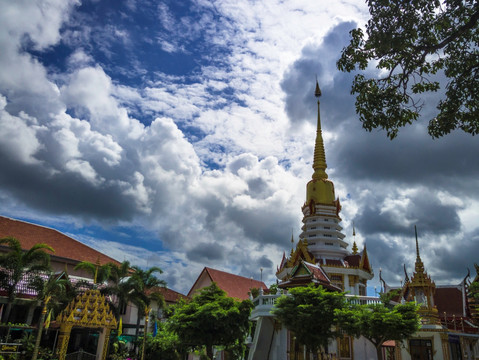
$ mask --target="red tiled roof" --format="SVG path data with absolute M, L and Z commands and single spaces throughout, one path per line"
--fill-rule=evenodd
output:
M 162 294 L 164 299 L 166 303 L 176 303 L 182 298 L 186 299 L 188 297 L 184 295 L 171 289 L 167 288 L 160 287 L 159 289 L 158 287 L 159 292 Z
M 444 312 L 449 316 L 454 316 L 459 317 L 463 316 L 463 295 L 461 290 L 456 287 L 437 287 L 435 292 L 434 299 L 435 304 L 438 310 L 439 316 L 443 316 Z
M 251 288 L 263 288 L 264 291 L 268 289 L 264 282 L 229 273 L 206 267 L 205 267 L 193 286 L 187 296 L 191 296 L 194 291 L 197 290 L 196 285 L 204 273 L 223 290 L 226 292 L 227 296 L 243 300 L 249 299 L 249 294 Z
M 322 283 L 330 285 L 330 280 L 322 269 L 318 266 L 313 265 L 306 262 L 303 262 L 305 266 L 309 269 L 315 279 Z
M 9 237 L 14 237 L 20 242 L 23 249 L 27 250 L 37 243 L 44 243 L 52 247 L 56 251 L 52 256 L 60 257 L 77 261 L 88 261 L 94 263 L 99 261 L 101 265 L 111 262 L 117 264 L 121 264 L 118 261 L 78 241 L 63 234 L 56 230 L 42 226 L 22 221 L 0 216 L 0 238 Z

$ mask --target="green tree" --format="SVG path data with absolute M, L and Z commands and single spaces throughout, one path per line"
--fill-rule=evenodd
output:
M 154 360 L 158 359 L 167 360 L 179 360 L 183 358 L 186 353 L 185 349 L 183 349 L 177 334 L 170 330 L 166 323 L 159 322 L 157 335 L 155 337 L 148 335 L 146 343 L 145 356 L 145 360 Z
M 344 293 L 334 292 L 330 292 L 321 287 L 311 284 L 306 287 L 299 287 L 290 289 L 288 295 L 284 295 L 279 298 L 273 311 L 278 318 L 289 330 L 293 332 L 300 343 L 306 346 L 308 352 L 312 352 L 315 359 L 317 358 L 317 354 L 321 347 L 327 352 L 329 341 L 341 335 L 336 326 L 335 309 L 341 309 L 345 306 L 346 302 Z
M 45 244 L 39 243 L 34 245 L 28 250 L 24 251 L 21 246 L 20 242 L 16 239 L 12 237 L 0 238 L 0 245 L 7 245 L 9 251 L 0 255 L 0 287 L 6 291 L 7 297 L 7 305 L 3 315 L 3 322 L 10 321 L 11 310 L 17 296 L 19 283 L 23 280 L 30 282 L 41 276 L 41 274 L 50 270 L 50 255 L 44 251 L 46 250 L 54 252 L 54 249 Z
M 479 302 L 479 282 L 475 281 L 477 282 L 473 282 L 469 285 L 469 289 L 468 290 L 471 297 L 475 299 L 475 300 Z
M 182 300 L 172 309 L 173 313 L 169 319 L 169 326 L 178 336 L 182 344 L 193 350 L 198 350 L 205 347 L 209 359 L 213 359 L 213 346 L 222 346 L 236 353 L 236 358 L 241 356 L 238 352 L 244 353 L 244 343 L 250 327 L 249 318 L 253 305 L 250 300 L 241 301 L 227 297 L 226 293 L 215 284 L 217 283 L 212 283 L 211 285 L 200 290 L 200 292 L 196 293 L 191 301 L 187 302 Z
M 356 75 L 353 82 L 351 93 L 356 95 L 356 109 L 364 128 L 370 131 L 375 128 L 381 128 L 387 131 L 387 136 L 392 139 L 396 136 L 399 128 L 417 120 L 425 101 L 418 98 L 419 94 L 438 91 L 441 85 L 437 80 L 439 73 L 447 79 L 444 95 L 438 103 L 436 116 L 429 121 L 428 132 L 432 137 L 439 137 L 447 134 L 456 129 L 460 129 L 473 135 L 479 132 L 479 28 L 479 3 L 475 0 L 421 0 L 407 1 L 385 0 L 367 0 L 371 17 L 366 25 L 365 34 L 361 28 L 352 30 L 350 44 L 343 50 L 337 65 L 341 71 L 365 70 L 370 64 L 375 64 L 383 76 L 379 78 L 367 78 L 362 72 Z
M 94 280 L 94 284 L 102 284 L 110 279 L 112 275 L 112 269 L 113 263 L 107 263 L 102 265 L 93 263 L 88 261 L 82 261 L 75 266 L 74 270 L 81 270 L 85 271 L 90 275 L 91 275 Z
M 110 303 L 114 312 L 118 320 L 122 309 L 126 306 L 132 297 L 133 291 L 132 284 L 128 280 L 132 273 L 131 266 L 129 261 L 124 261 L 120 264 L 111 264 L 110 269 L 109 280 L 108 284 L 104 290 L 104 292 L 110 295 L 114 295 L 113 303 Z
M 417 310 L 417 305 L 412 302 L 400 304 L 391 307 L 383 303 L 364 305 L 353 305 L 334 311 L 340 328 L 350 335 L 358 337 L 362 336 L 369 340 L 376 348 L 378 360 L 382 358 L 382 345 L 385 341 L 392 340 L 401 341 L 408 338 L 419 330 L 420 326 L 420 319 Z
M 63 303 L 66 305 L 65 301 L 67 298 L 67 288 L 69 285 L 69 280 L 59 278 L 56 275 L 50 274 L 47 279 L 37 277 L 30 285 L 37 293 L 37 299 L 41 301 L 42 310 L 37 328 L 37 334 L 33 351 L 32 360 L 36 360 L 38 355 L 41 338 L 46 314 L 51 311 L 56 307 L 58 309 L 59 304 Z
M 159 309 L 164 306 L 164 300 L 162 294 L 158 291 L 160 287 L 166 287 L 166 282 L 156 277 L 156 273 L 161 274 L 162 270 L 158 267 L 154 267 L 144 270 L 136 266 L 132 266 L 132 273 L 128 280 L 128 285 L 130 288 L 129 300 L 137 306 L 138 310 L 138 314 L 136 328 L 136 336 L 138 339 L 140 325 L 140 321 L 145 312 L 145 309 L 149 308 L 152 302 L 155 301 Z M 145 335 L 147 330 L 145 329 Z

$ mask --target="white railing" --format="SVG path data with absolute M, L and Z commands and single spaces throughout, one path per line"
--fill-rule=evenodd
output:
M 364 305 L 377 304 L 381 303 L 381 301 L 379 297 L 367 296 L 359 296 L 347 294 L 346 298 L 350 303 L 355 304 Z
M 254 308 L 249 319 L 254 320 L 262 316 L 273 316 L 271 313 L 275 305 L 278 298 L 285 294 L 281 291 L 278 291 L 278 293 L 274 295 L 267 295 L 260 293 L 260 295 L 253 299 Z M 354 304 L 364 305 L 377 304 L 381 302 L 379 297 L 365 296 L 359 296 L 351 295 L 347 294 L 346 297 L 348 301 Z

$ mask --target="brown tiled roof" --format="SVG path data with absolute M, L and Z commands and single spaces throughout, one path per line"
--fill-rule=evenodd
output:
M 192 292 L 204 272 L 208 275 L 212 282 L 216 282 L 217 286 L 226 292 L 227 296 L 241 300 L 245 300 L 249 298 L 249 293 L 251 288 L 263 288 L 264 291 L 268 289 L 264 282 L 229 273 L 206 267 L 205 267 L 188 294 L 188 296 L 192 296 Z
M 42 226 L 22 221 L 0 216 L 0 238 L 13 237 L 19 241 L 23 249 L 27 250 L 37 243 L 44 243 L 52 247 L 55 251 L 54 256 L 69 259 L 75 261 L 88 261 L 94 263 L 99 261 L 101 265 L 111 262 L 117 264 L 121 264 L 118 261 L 78 241 L 63 234 L 56 230 Z
M 357 254 L 353 255 L 349 255 L 344 258 L 345 262 L 346 260 L 348 264 L 350 267 L 359 267 L 361 258 L 361 255 Z
M 170 303 L 176 303 L 182 298 L 186 300 L 187 296 L 168 288 L 159 287 L 157 290 L 162 294 L 164 299 L 167 304 Z
M 325 266 L 338 266 L 342 267 L 344 266 L 342 262 L 340 260 L 334 259 L 325 259 Z
M 449 316 L 454 316 L 459 317 L 463 316 L 463 295 L 461 290 L 456 287 L 450 286 L 452 287 L 437 287 L 435 292 L 434 299 L 435 304 L 438 310 L 439 316 L 443 316 L 444 312 Z

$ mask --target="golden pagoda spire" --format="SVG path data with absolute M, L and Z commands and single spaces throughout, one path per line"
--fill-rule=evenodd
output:
M 418 241 L 417 228 L 415 224 L 415 229 L 416 247 L 416 254 L 417 256 L 415 266 L 415 272 L 418 273 L 424 273 L 424 265 L 420 257 Z
M 354 241 L 353 239 L 352 254 L 354 255 L 358 254 L 358 249 L 355 239 L 355 234 L 356 236 L 354 222 L 353 220 L 353 231 L 352 233 L 353 237 Z
M 321 95 L 321 91 L 319 87 L 318 81 L 316 80 L 315 98 L 319 99 L 317 101 L 317 128 L 315 145 L 313 163 L 312 168 L 313 166 L 314 172 L 312 178 L 316 180 L 323 179 L 329 178 L 325 171 L 327 167 L 324 146 L 322 135 L 321 123 L 320 116 L 320 103 L 319 98 Z

